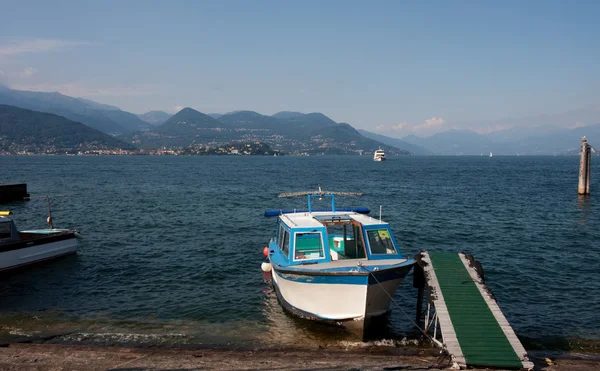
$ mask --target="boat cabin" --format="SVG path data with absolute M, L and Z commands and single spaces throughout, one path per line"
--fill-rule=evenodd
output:
M 402 259 L 398 245 L 390 228 L 389 224 L 363 214 L 352 212 L 333 212 L 306 212 L 282 214 L 278 217 L 278 227 L 276 237 L 272 239 L 269 247 L 277 261 L 285 262 L 289 265 L 324 263 L 338 260 L 359 259 L 373 260 L 396 259 Z
M 3 215 L 10 215 L 10 212 L 0 212 L 0 243 L 5 243 L 19 240 L 20 236 L 19 232 L 16 227 L 13 220 Z

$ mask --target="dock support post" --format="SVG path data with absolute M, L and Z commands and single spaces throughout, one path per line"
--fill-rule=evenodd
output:
M 420 325 L 422 309 L 423 298 L 424 294 L 424 288 L 419 286 L 418 290 L 418 294 L 416 310 L 416 325 Z
M 590 146 L 587 141 L 586 137 L 584 135 L 581 142 L 580 165 L 579 175 L 578 194 L 581 195 L 590 195 L 590 181 L 591 150 Z
M 418 289 L 417 301 L 416 306 L 416 322 L 417 326 L 420 326 L 422 309 L 423 303 L 424 292 L 425 282 L 424 270 L 419 264 L 415 264 L 413 273 L 414 277 L 413 282 L 413 287 Z

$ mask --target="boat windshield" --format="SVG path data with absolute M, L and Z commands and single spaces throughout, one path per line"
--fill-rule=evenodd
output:
M 371 254 L 397 254 L 396 250 L 389 232 L 387 229 L 379 229 L 375 230 L 368 230 L 367 233 Z
M 285 256 L 288 257 L 289 251 L 289 232 L 280 224 L 279 228 L 277 244 L 278 244 L 282 251 Z
M 317 259 L 324 258 L 324 252 L 322 236 L 320 232 L 305 232 L 303 233 L 295 233 L 295 249 L 294 260 Z
M 4 239 L 11 238 L 11 223 L 9 222 L 0 222 L 0 239 Z

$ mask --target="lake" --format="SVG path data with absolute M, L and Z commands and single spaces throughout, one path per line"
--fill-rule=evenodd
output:
M 336 198 L 338 206 L 368 206 L 376 217 L 381 204 L 383 219 L 390 223 L 405 255 L 413 256 L 422 250 L 468 252 L 482 262 L 487 282 L 510 323 L 529 348 L 540 346 L 559 347 L 580 342 L 600 343 L 600 267 L 600 159 L 592 158 L 591 197 L 577 196 L 579 157 L 427 156 L 390 157 L 386 162 L 375 162 L 368 156 L 255 157 L 251 156 L 195 157 L 144 156 L 100 157 L 32 156 L 0 156 L 1 183 L 26 182 L 33 199 L 6 205 L 20 229 L 44 228 L 47 214 L 45 195 L 51 195 L 54 227 L 76 228 L 81 234 L 79 254 L 0 278 L 0 339 L 45 338 L 49 341 L 116 344 L 241 346 L 313 347 L 317 344 L 349 345 L 343 334 L 336 329 L 297 319 L 284 312 L 261 269 L 262 251 L 275 232 L 275 219 L 262 217 L 265 209 L 305 207 L 305 199 L 278 199 L 278 193 L 317 189 L 366 193 L 362 198 Z M 399 344 L 418 335 L 409 323 L 415 316 L 416 291 L 409 276 L 394 298 L 402 307 L 393 309 L 375 340 L 377 344 Z

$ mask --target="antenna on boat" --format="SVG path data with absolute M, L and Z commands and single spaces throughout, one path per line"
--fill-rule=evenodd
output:
M 50 229 L 53 229 L 52 218 L 50 202 L 50 200 L 49 196 L 46 196 L 48 207 L 48 211 L 47 224 L 49 225 Z
M 382 205 L 380 205 L 379 216 L 379 221 L 382 222 Z

